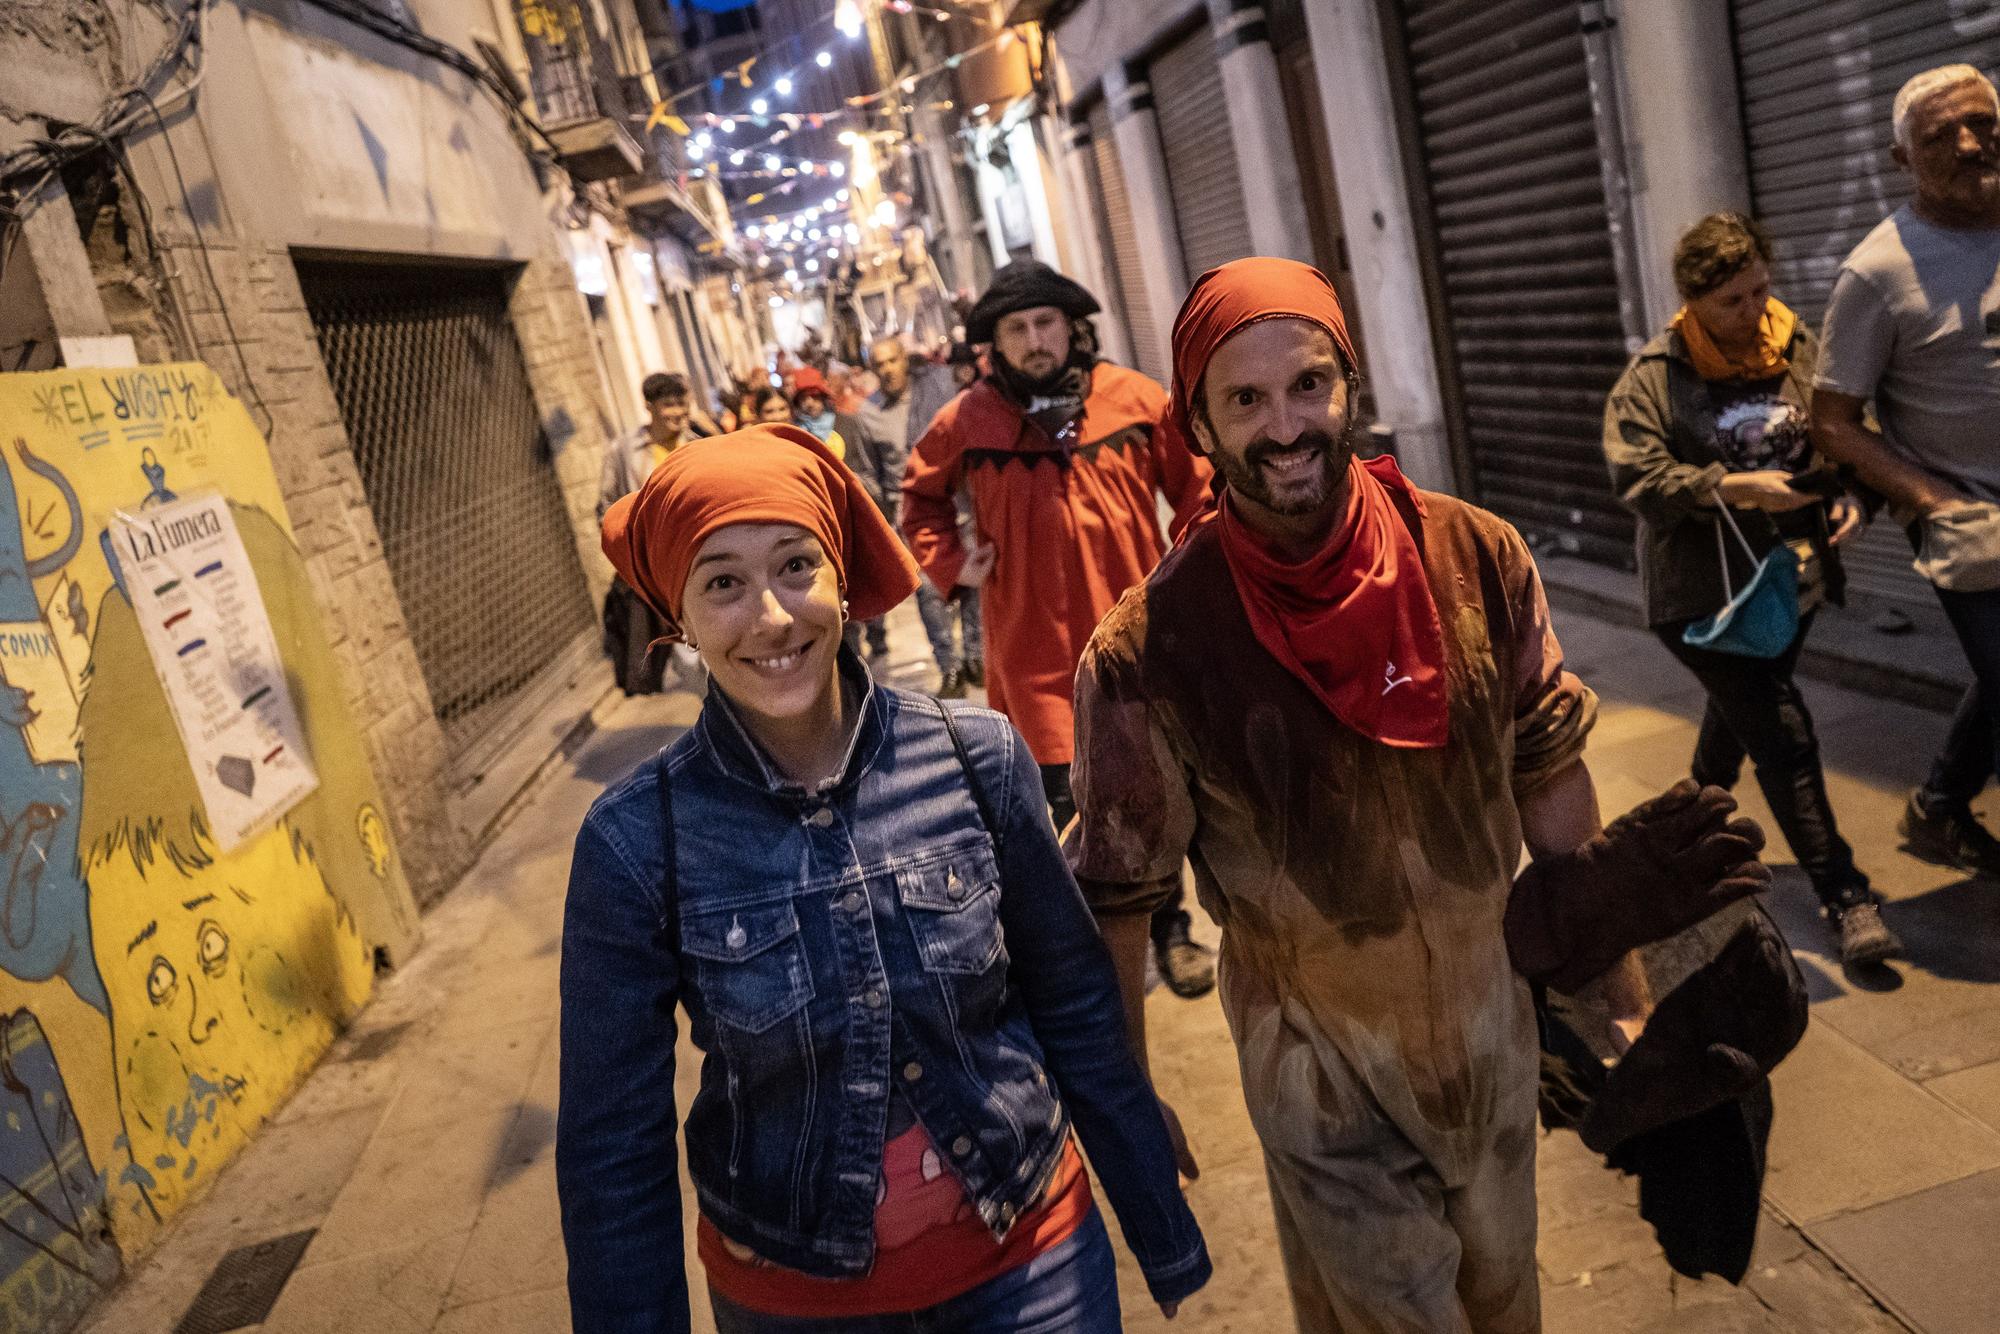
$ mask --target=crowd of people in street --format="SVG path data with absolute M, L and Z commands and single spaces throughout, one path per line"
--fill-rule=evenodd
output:
M 1605 824 L 1586 756 L 1598 700 L 1566 664 L 1533 554 L 1507 522 L 1362 453 L 1361 364 L 1332 283 L 1295 260 L 1242 258 L 1201 275 L 1179 309 L 1167 387 L 1098 355 L 1091 292 L 1033 260 L 1001 268 L 948 350 L 875 340 L 864 370 L 791 361 L 703 406 L 673 374 L 646 379 L 647 425 L 605 451 L 599 511 L 616 582 L 604 606 L 605 643 L 627 692 L 681 685 L 705 695 L 696 724 L 598 799 L 577 838 L 564 926 L 557 1166 L 574 1327 L 583 1334 L 688 1330 L 687 1254 L 699 1257 L 720 1334 L 1107 1333 L 1123 1326 L 1100 1190 L 1158 1306 L 1171 1319 L 1211 1276 L 1209 1247 L 1181 1189 L 1200 1169 L 1147 1072 L 1148 968 L 1182 998 L 1219 990 L 1264 1163 L 1300 1331 L 1537 1331 L 1536 1122 L 1565 1125 L 1654 1192 L 1659 1239 L 1677 1270 L 1741 1279 L 1750 1262 L 1774 1069 L 1805 1032 L 1806 987 L 1759 894 L 1764 833 L 1733 801 L 1745 761 L 1855 970 L 1904 953 L 1836 820 L 1797 663 L 1820 608 L 1843 601 L 1842 547 L 1870 520 L 1903 526 L 1973 669 L 1941 754 L 1901 817 L 1911 852 L 2000 878 L 2000 845 L 1971 812 L 2000 754 L 2000 294 L 2000 95 L 1966 65 L 1920 73 L 1894 99 L 1891 132 L 1915 194 L 1848 256 L 1817 334 L 1772 292 L 1772 242 L 1752 217 L 1718 212 L 1689 228 L 1670 258 L 1682 309 L 1631 361 L 1604 408 L 1608 483 L 1636 516 L 1645 621 L 1707 698 L 1688 779 Z M 887 685 L 885 614 L 914 596 L 935 663 L 933 691 Z M 676 1126 L 677 1009 L 702 1055 L 700 1091 Z M 1220 961 L 1191 937 L 1187 885 L 1221 928 Z M 684 1237 L 676 1141 L 699 1199 L 696 1237 Z M 1693 965 L 1658 967 L 1662 941 Z

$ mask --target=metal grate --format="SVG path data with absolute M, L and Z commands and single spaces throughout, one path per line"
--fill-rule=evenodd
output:
M 1970 62 L 1992 74 L 2000 65 L 2000 12 L 1951 0 L 1735 0 L 1732 6 L 1752 197 L 1757 215 L 1772 232 L 1777 254 L 1773 268 L 1775 292 L 1812 327 L 1820 325 L 1838 268 L 1855 245 L 1909 197 L 1909 179 L 1890 159 L 1892 98 L 1905 80 L 1924 69 L 1949 62 Z M 1851 590 L 1903 604 L 1933 607 L 1932 588 L 1911 569 L 1911 551 L 1903 532 L 1892 523 L 1874 523 L 1841 551 Z
M 1601 563 L 1631 567 L 1633 523 L 1606 481 L 1600 440 L 1605 397 L 1627 361 L 1619 290 L 1593 107 L 1585 41 L 1576 0 L 1399 0 L 1445 308 L 1480 502 L 1516 524 L 1530 540 Z
M 263 1323 L 317 1231 L 312 1229 L 243 1247 L 229 1252 L 218 1263 L 175 1329 L 175 1334 L 219 1334 Z
M 1090 129 L 1102 222 L 1108 242 L 1105 251 L 1110 276 L 1118 290 L 1114 299 L 1124 314 L 1136 368 L 1163 385 L 1171 380 L 1171 368 L 1164 358 L 1164 344 L 1152 314 L 1144 274 L 1144 257 L 1139 244 L 1108 104 L 1101 102 L 1090 112 Z
M 506 706 L 592 627 L 589 597 L 556 474 L 532 399 L 523 356 L 507 310 L 507 273 L 498 269 L 299 261 L 298 274 L 386 558 L 436 712 L 455 757 L 462 757 L 506 711 Z
M 1182 246 L 1185 271 L 1190 282 L 1220 264 L 1255 253 L 1225 95 L 1210 27 L 1205 23 L 1152 61 L 1147 74 L 1156 102 L 1157 123 L 1168 177 L 1169 193 Z

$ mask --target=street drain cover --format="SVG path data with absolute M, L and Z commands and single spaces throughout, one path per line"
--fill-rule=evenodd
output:
M 175 1334 L 220 1334 L 261 1323 L 268 1315 L 288 1279 L 317 1231 L 312 1229 L 239 1248 L 223 1256 L 175 1329 Z
M 407 1022 L 371 1032 L 357 1041 L 343 1059 L 347 1062 L 363 1062 L 377 1059 L 393 1048 L 411 1025 Z

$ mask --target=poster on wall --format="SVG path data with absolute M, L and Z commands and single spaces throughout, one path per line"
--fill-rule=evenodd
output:
M 297 804 L 317 786 L 255 575 L 225 498 L 211 491 L 144 512 L 115 514 L 112 547 L 203 799 L 209 828 L 221 850 L 231 851 Z
M 25 1328 L 55 1327 L 103 1290 L 274 1112 L 369 996 L 379 963 L 401 958 L 416 937 L 416 911 L 364 738 L 354 725 L 336 648 L 337 614 L 313 580 L 262 431 L 206 364 L 186 363 L 0 375 L 0 900 L 9 910 L 0 952 L 0 1308 Z

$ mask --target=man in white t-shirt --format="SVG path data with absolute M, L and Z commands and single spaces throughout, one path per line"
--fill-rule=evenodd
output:
M 1887 500 L 1894 519 L 1909 526 L 1920 558 L 1975 674 L 1928 781 L 1913 793 L 1900 825 L 1912 852 L 2000 878 L 2000 843 L 1973 818 L 1969 804 L 1995 773 L 2000 747 L 2000 97 L 1986 75 L 1966 64 L 1919 73 L 1902 88 L 1893 104 L 1894 158 L 1914 179 L 1915 198 L 1870 232 L 1842 265 L 1825 321 L 1812 413 L 1814 438 L 1827 456 L 1848 465 Z M 1872 399 L 1880 431 L 1865 424 L 1862 407 Z

